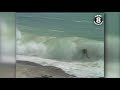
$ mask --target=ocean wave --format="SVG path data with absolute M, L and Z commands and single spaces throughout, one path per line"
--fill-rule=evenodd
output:
M 104 60 L 104 42 L 100 41 L 92 40 L 84 38 L 78 37 L 57 37 L 41 36 L 32 36 L 28 34 L 22 34 L 20 33 L 22 32 L 18 31 L 17 36 L 17 54 L 20 55 L 27 55 L 40 57 L 48 59 L 54 59 L 64 61 L 64 60 L 68 61 L 90 61 L 102 59 Z M 84 55 L 82 51 L 83 49 L 87 49 L 88 55 L 90 57 L 89 59 Z
M 86 20 L 72 20 L 73 22 L 80 23 L 93 23 L 93 22 Z
M 63 32 L 65 31 L 59 30 L 50 29 L 50 31 L 57 32 Z

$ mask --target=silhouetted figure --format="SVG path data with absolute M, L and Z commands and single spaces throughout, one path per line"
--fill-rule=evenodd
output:
M 83 56 L 84 54 L 89 60 L 90 57 L 88 55 L 87 49 L 83 49 L 82 52 Z

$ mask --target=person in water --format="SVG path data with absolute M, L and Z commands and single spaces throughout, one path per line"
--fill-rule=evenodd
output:
M 87 49 L 83 49 L 82 52 L 82 54 L 88 58 L 89 60 L 90 56 L 89 58 Z

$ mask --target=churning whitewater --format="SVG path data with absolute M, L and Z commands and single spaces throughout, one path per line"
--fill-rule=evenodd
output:
M 70 75 L 74 75 L 77 77 L 104 77 L 104 42 L 85 38 L 81 37 L 59 37 L 41 36 L 37 36 L 29 33 L 21 32 L 20 30 L 16 29 L 17 39 L 17 60 L 34 62 L 35 63 L 46 66 L 54 66 L 60 68 Z M 83 49 L 86 49 L 89 57 L 88 59 L 82 52 Z

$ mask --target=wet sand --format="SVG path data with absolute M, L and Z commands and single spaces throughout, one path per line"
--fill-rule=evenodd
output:
M 26 61 L 17 61 L 16 66 L 16 78 L 75 78 L 75 76 L 70 75 L 66 73 L 62 70 L 58 68 L 51 66 L 44 66 L 34 63 Z

